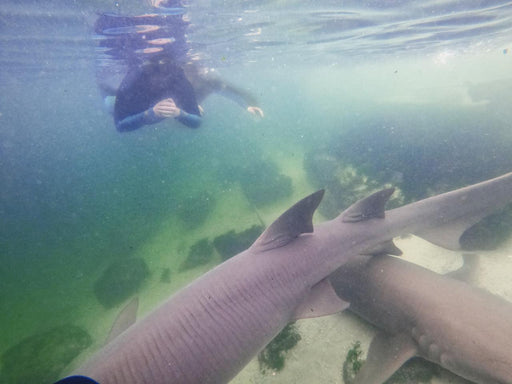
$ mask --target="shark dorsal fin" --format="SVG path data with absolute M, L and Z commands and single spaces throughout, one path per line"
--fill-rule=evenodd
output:
M 264 251 L 284 246 L 301 234 L 313 232 L 313 227 L 312 218 L 315 211 L 322 199 L 324 194 L 324 190 L 320 190 L 299 201 L 285 212 L 264 231 L 251 247 L 256 248 L 260 251 Z
M 129 301 L 117 316 L 113 324 L 106 341 L 105 344 L 106 345 L 116 338 L 128 328 L 135 323 L 138 309 L 139 302 L 138 297 L 135 297 Z
M 340 216 L 343 222 L 358 222 L 376 218 L 385 218 L 385 205 L 394 191 L 394 188 L 388 188 L 380 191 L 376 192 L 365 198 L 356 202 L 343 212 Z

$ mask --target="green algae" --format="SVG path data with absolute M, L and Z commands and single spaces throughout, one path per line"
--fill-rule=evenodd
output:
M 301 339 L 301 337 L 294 323 L 290 323 L 267 345 L 263 351 L 259 353 L 258 358 L 259 367 L 261 372 L 266 374 L 267 370 L 274 372 L 279 372 L 284 368 L 286 356 L 289 350 L 295 347 Z

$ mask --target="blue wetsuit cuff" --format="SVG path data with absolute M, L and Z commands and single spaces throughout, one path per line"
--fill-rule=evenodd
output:
M 156 116 L 152 108 L 147 110 L 127 117 L 122 120 L 117 122 L 116 125 L 117 129 L 122 132 L 131 131 L 139 128 L 145 125 L 158 123 L 159 121 L 163 120 L 163 118 Z
M 194 114 L 190 114 L 182 110 L 180 110 L 180 114 L 175 118 L 177 120 L 188 127 L 193 128 L 197 128 L 201 125 L 202 119 L 200 116 Z
M 163 118 L 156 115 L 153 109 L 154 108 L 150 108 L 144 112 L 144 118 L 145 124 L 153 124 L 163 120 Z

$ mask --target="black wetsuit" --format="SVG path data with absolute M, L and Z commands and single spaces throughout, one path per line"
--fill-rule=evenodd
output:
M 182 68 L 169 61 L 154 61 L 132 68 L 124 78 L 117 92 L 114 110 L 114 119 L 117 129 L 121 131 L 128 131 L 136 129 L 143 125 L 156 123 L 164 119 L 155 115 L 152 108 L 158 102 L 167 98 L 172 98 L 177 106 L 182 112 L 176 119 L 187 126 L 193 128 L 198 127 L 201 122 L 200 113 L 193 87 L 187 79 Z

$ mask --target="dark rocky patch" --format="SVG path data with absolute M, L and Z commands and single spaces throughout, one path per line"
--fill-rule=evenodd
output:
M 338 138 L 329 142 L 326 146 L 326 151 L 344 164 L 350 164 L 379 183 L 388 183 L 399 174 L 398 180 L 392 184 L 399 187 L 408 201 L 420 199 L 488 179 L 510 171 L 512 167 L 511 145 L 509 131 L 499 118 L 471 108 L 462 107 L 455 109 L 441 106 L 429 108 L 403 105 L 399 108 L 376 108 L 374 113 L 362 115 L 360 119 L 346 126 Z
M 180 268 L 181 271 L 191 269 L 201 265 L 206 264 L 212 260 L 214 249 L 212 243 L 206 238 L 205 238 L 198 241 L 190 247 L 189 252 L 187 258 L 183 263 Z
M 0 381 L 9 384 L 23 384 L 32 383 L 49 384 L 54 382 L 59 379 L 62 372 L 70 362 L 85 349 L 91 345 L 92 340 L 89 334 L 81 328 L 73 325 L 68 324 L 57 327 L 45 332 L 27 337 L 4 352 L 1 358 L 2 368 Z
M 164 268 L 162 271 L 160 278 L 160 282 L 163 283 L 170 283 L 171 281 L 171 272 L 170 268 Z
M 103 273 L 94 285 L 94 291 L 97 298 L 100 303 L 108 309 L 119 304 L 137 292 L 144 281 L 149 275 L 149 271 L 145 261 L 139 258 L 130 258 L 113 262 Z
M 280 173 L 278 168 L 275 163 L 259 160 L 243 166 L 234 166 L 228 167 L 219 175 L 226 185 L 238 182 L 247 198 L 254 206 L 259 207 L 269 204 L 291 195 L 293 191 L 292 182 L 291 178 Z
M 384 184 L 368 177 L 360 170 L 354 167 L 345 164 L 340 160 L 324 151 L 314 151 L 307 154 L 304 159 L 304 167 L 309 181 L 318 189 L 324 188 L 326 192 L 318 211 L 327 218 L 331 219 L 337 216 L 344 210 L 360 199 L 364 198 L 379 190 L 393 186 L 392 184 Z M 397 189 L 386 206 L 389 209 L 403 204 L 404 200 L 399 189 Z
M 260 225 L 255 225 L 241 232 L 236 232 L 232 230 L 217 237 L 213 240 L 213 244 L 218 253 L 219 253 L 224 261 L 250 247 L 263 231 L 264 227 Z

